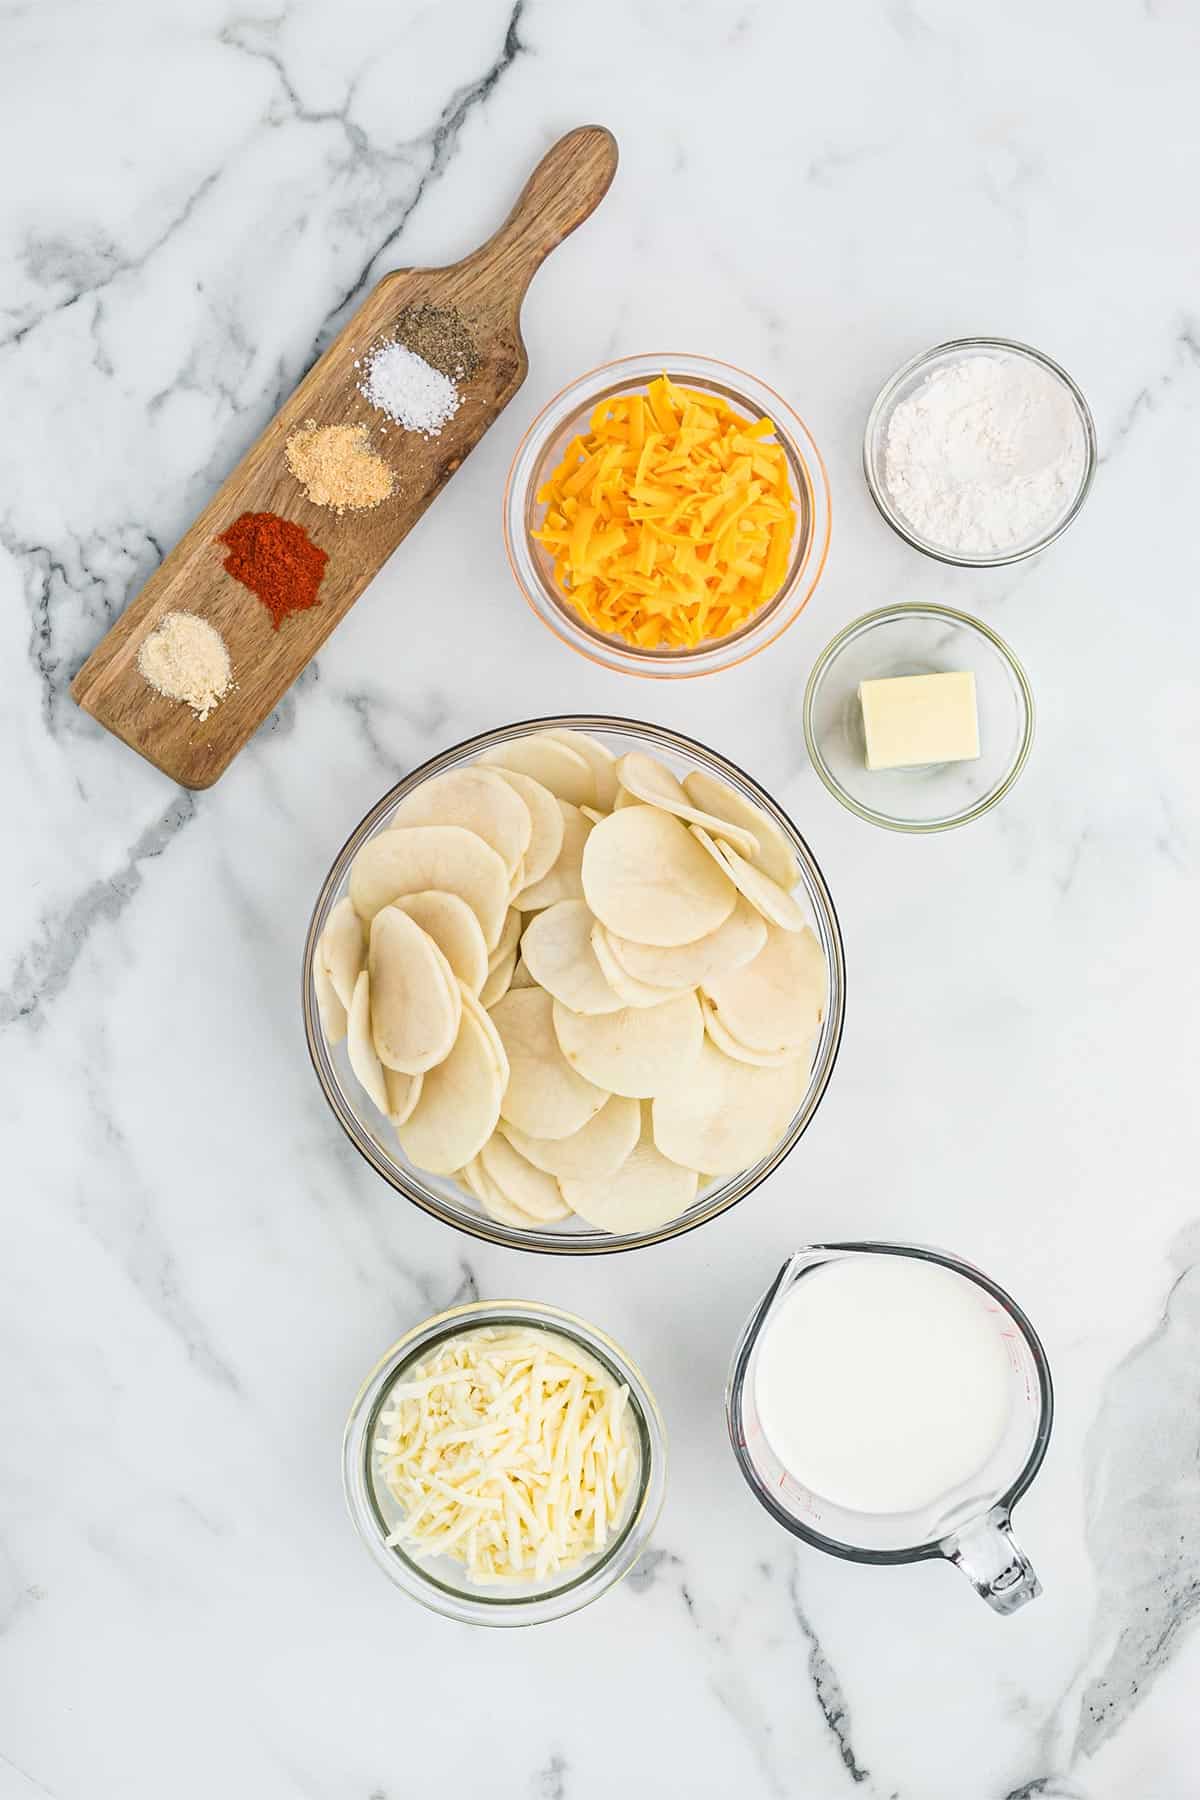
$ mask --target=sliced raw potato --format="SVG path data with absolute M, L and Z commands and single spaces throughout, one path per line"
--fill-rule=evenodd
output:
M 375 1048 L 382 1065 L 412 1075 L 432 1068 L 450 1054 L 458 1031 L 461 1011 L 460 986 L 447 961 L 430 936 L 399 907 L 386 906 L 376 914 L 371 926 L 369 952 L 371 1023 Z M 461 1156 L 453 1168 L 467 1159 Z
M 707 1034 L 716 1047 L 735 1060 L 763 1067 L 779 1067 L 804 1055 L 803 1048 L 778 1051 L 759 1051 L 741 1043 L 727 1031 L 711 1002 L 701 992 L 700 999 Z M 807 1058 L 807 1066 L 811 1066 L 811 1051 Z
M 689 943 L 716 930 L 734 910 L 737 895 L 729 875 L 702 850 L 687 826 L 670 814 L 652 806 L 638 805 L 615 812 L 591 830 L 584 845 L 582 867 L 583 897 L 608 931 L 639 943 L 670 947 Z
M 631 806 L 642 804 L 638 799 L 627 790 L 619 785 L 613 804 L 612 810 L 616 811 Z
M 697 996 L 691 992 L 653 1008 L 623 1008 L 616 1013 L 590 1016 L 573 1013 L 556 1000 L 553 1004 L 553 1027 L 562 1052 L 571 1067 L 600 1090 L 635 1098 L 651 1097 L 666 1084 L 672 1087 L 689 1079 L 689 1067 L 703 1044 L 703 1019 Z
M 523 956 L 518 956 L 517 962 L 510 985 L 512 989 L 525 989 L 537 985 L 524 960 Z
M 479 996 L 484 1007 L 491 1008 L 509 991 L 518 959 L 516 951 L 510 951 L 507 955 L 491 965 Z
M 354 987 L 366 958 L 366 943 L 362 924 L 348 895 L 342 897 L 332 909 L 319 943 L 318 956 L 344 1009 L 348 1010 L 352 1002 Z
M 383 1067 L 376 1051 L 372 1035 L 369 973 L 364 968 L 358 976 L 348 1015 L 347 1032 L 347 1051 L 351 1069 L 370 1098 L 380 1111 L 387 1114 L 388 1100 Z
M 555 863 L 562 845 L 563 819 L 555 795 L 539 782 L 515 770 L 498 768 L 494 771 L 523 799 L 531 817 L 532 831 L 530 841 L 523 858 L 523 880 L 519 886 L 529 885 L 541 879 Z
M 400 1126 L 410 1117 L 420 1098 L 424 1079 L 423 1074 L 410 1075 L 384 1067 L 383 1073 L 387 1098 L 387 1114 L 393 1126 Z
M 608 816 L 608 812 L 589 806 L 584 806 L 579 809 L 584 816 L 594 824 L 599 823 Z
M 575 1012 L 592 1014 L 618 1011 L 623 1003 L 607 982 L 592 942 L 593 917 L 584 900 L 564 900 L 551 905 L 529 923 L 521 940 L 521 954 L 534 982 Z
M 528 885 L 513 897 L 513 905 L 523 912 L 536 911 L 550 906 L 562 900 L 583 898 L 581 868 L 585 847 L 593 826 L 578 807 L 560 799 L 557 803 L 561 811 L 563 830 L 561 849 L 551 869 L 539 880 Z
M 528 877 L 524 858 L 523 857 L 510 877 L 509 888 L 509 911 L 514 910 L 513 903 L 514 898 L 528 883 Z
M 583 758 L 590 765 L 595 785 L 595 805 L 604 815 L 612 810 L 617 790 L 616 756 L 602 743 L 588 734 L 569 728 L 554 728 L 546 735 L 565 744 Z
M 459 895 L 442 891 L 428 890 L 423 892 L 401 896 L 392 904 L 411 918 L 432 939 L 444 956 L 455 978 L 476 993 L 480 991 L 488 973 L 489 957 L 482 929 L 472 909 Z
M 619 1004 L 632 1007 L 648 1007 L 660 1005 L 691 989 L 665 988 L 641 982 L 626 972 L 615 958 L 608 932 L 598 920 L 592 925 L 591 940 L 594 954 L 610 990 L 618 996 Z
M 824 958 L 816 936 L 808 926 L 796 933 L 769 925 L 765 946 L 752 961 L 722 976 L 710 977 L 703 985 L 703 995 L 711 1005 L 724 1032 L 752 1051 L 796 1053 L 813 1038 L 825 1010 L 826 974 Z
M 583 804 L 595 804 L 597 797 L 595 778 L 588 761 L 574 749 L 547 733 L 537 733 L 524 737 L 516 738 L 484 752 L 479 759 L 481 763 L 521 773 L 538 782 L 558 797 L 577 807 Z
M 480 1153 L 496 1128 L 504 1082 L 491 1039 L 475 1010 L 463 1005 L 458 1030 L 450 1055 L 424 1075 L 420 1097 L 407 1121 L 396 1128 L 401 1147 L 416 1165 L 433 1173 L 453 1174 Z
M 358 914 L 369 924 L 380 909 L 402 896 L 433 890 L 452 892 L 462 898 L 476 915 L 489 950 L 497 945 L 508 906 L 508 872 L 502 858 L 475 833 L 458 826 L 416 826 L 390 829 L 371 838 L 358 852 L 352 865 L 348 892 Z
M 594 1180 L 562 1179 L 559 1184 L 564 1199 L 588 1224 L 613 1233 L 637 1233 L 652 1230 L 677 1217 L 694 1201 L 698 1187 L 697 1173 L 666 1158 L 655 1146 L 649 1116 L 645 1117 L 636 1146 L 617 1172 Z
M 696 769 L 684 777 L 683 788 L 694 805 L 750 833 L 757 841 L 758 851 L 751 859 L 764 874 L 789 892 L 800 880 L 800 870 L 792 847 L 780 826 L 760 808 L 717 777 Z
M 583 1077 L 565 1058 L 555 1034 L 552 997 L 537 987 L 507 993 L 491 1012 L 510 1065 L 510 1077 L 501 1105 L 502 1118 L 532 1136 L 559 1140 L 582 1128 L 607 1100 L 608 1091 Z
M 312 974 L 319 1018 L 326 1041 L 331 1045 L 337 1044 L 346 1036 L 348 1019 L 347 1010 L 336 993 L 329 974 L 319 959 L 319 946 L 312 965 Z
M 506 1136 L 497 1133 L 484 1144 L 480 1153 L 480 1162 L 486 1176 L 508 1201 L 540 1222 L 554 1222 L 568 1216 L 570 1209 L 564 1201 L 555 1178 L 536 1167 L 515 1149 Z
M 678 990 L 698 986 L 711 978 L 742 966 L 756 956 L 766 942 L 767 926 L 759 912 L 740 894 L 733 912 L 715 931 L 692 943 L 677 947 L 653 947 L 607 934 L 610 952 L 628 975 L 653 987 L 662 986 Z
M 509 1066 L 504 1046 L 491 1014 L 482 1003 L 482 999 L 471 994 L 469 990 L 463 990 L 462 1003 L 464 1010 L 471 1012 L 476 1019 L 490 1044 L 503 1084 L 507 1085 L 509 1077 Z
M 732 1174 L 753 1164 L 774 1149 L 804 1098 L 808 1084 L 808 1067 L 799 1059 L 777 1067 L 760 1067 L 731 1059 L 706 1038 L 687 1072 L 687 1079 L 673 1084 L 655 1097 L 652 1110 L 655 1144 L 665 1156 L 691 1170 L 700 1167 L 714 1175 Z
M 618 778 L 622 787 L 636 799 L 669 812 L 687 822 L 700 824 L 730 842 L 745 856 L 753 856 L 757 850 L 757 841 L 753 835 L 739 827 L 732 826 L 695 805 L 689 798 L 684 786 L 668 767 L 646 752 L 632 751 L 621 757 L 617 765 Z
M 473 831 L 501 856 L 510 875 L 518 868 L 530 841 L 533 821 L 522 798 L 492 770 L 469 765 L 430 778 L 405 797 L 397 807 L 390 826 L 453 825 Z
M 478 1156 L 460 1172 L 470 1191 L 479 1202 L 487 1214 L 498 1221 L 520 1229 L 535 1228 L 539 1222 L 506 1199 L 487 1175 Z
M 614 1094 L 586 1125 L 568 1137 L 557 1141 L 531 1137 L 506 1122 L 500 1128 L 511 1144 L 528 1161 L 551 1176 L 592 1181 L 616 1173 L 637 1144 L 641 1128 L 640 1102 Z
M 525 922 L 519 909 L 510 907 L 505 919 L 499 940 L 489 959 L 493 964 L 509 954 L 517 950 L 522 930 Z
M 715 842 L 703 827 L 693 824 L 690 829 L 718 866 L 724 869 L 738 890 L 768 922 L 776 925 L 785 931 L 798 932 L 804 929 L 807 922 L 804 910 L 790 894 L 724 843 Z

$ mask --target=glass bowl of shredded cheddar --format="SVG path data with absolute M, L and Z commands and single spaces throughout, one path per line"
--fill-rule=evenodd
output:
M 515 578 L 535 612 L 562 640 L 605 667 L 653 678 L 696 676 L 732 666 L 761 650 L 789 626 L 810 598 L 825 564 L 830 532 L 830 490 L 822 458 L 806 426 L 780 396 L 753 376 L 709 358 L 665 353 L 618 360 L 579 378 L 548 404 L 532 423 L 513 458 L 504 500 L 505 541 Z
M 656 1403 L 637 1366 L 605 1334 L 570 1313 L 532 1302 L 502 1301 L 460 1305 L 426 1321 L 392 1347 L 368 1377 L 353 1406 L 342 1449 L 344 1484 L 352 1518 L 374 1560 L 411 1598 L 462 1622 L 501 1627 L 546 1622 L 586 1606 L 629 1572 L 650 1538 L 665 1492 L 666 1436 Z

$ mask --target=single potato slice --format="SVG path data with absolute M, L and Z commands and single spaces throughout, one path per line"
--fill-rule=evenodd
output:
M 528 924 L 521 940 L 521 953 L 535 982 L 575 1012 L 591 1014 L 618 1011 L 623 1002 L 609 986 L 592 944 L 593 917 L 584 900 L 564 900 L 551 905 Z
M 702 1168 L 714 1176 L 734 1173 L 752 1165 L 775 1148 L 803 1099 L 808 1085 L 808 1068 L 798 1059 L 776 1068 L 759 1067 L 731 1059 L 706 1038 L 683 1078 L 655 1096 L 652 1110 L 654 1139 L 659 1150 L 671 1160 L 693 1170 Z
M 390 828 L 426 825 L 455 825 L 474 832 L 499 854 L 511 876 L 523 858 L 532 834 L 532 818 L 522 798 L 495 772 L 476 766 L 464 766 L 427 779 L 398 804 Z
M 555 1179 L 526 1160 L 504 1135 L 496 1132 L 481 1149 L 480 1161 L 486 1176 L 508 1201 L 540 1222 L 555 1222 L 569 1216 L 570 1209 L 563 1199 Z
M 432 1069 L 450 1054 L 458 1031 L 461 1011 L 460 985 L 431 937 L 398 907 L 388 906 L 376 914 L 370 930 L 369 962 L 372 1031 L 376 1052 L 383 1065 L 411 1075 Z
M 826 968 L 819 942 L 809 926 L 795 933 L 769 925 L 765 946 L 752 961 L 722 976 L 710 977 L 701 988 L 726 1033 L 752 1050 L 795 1054 L 811 1040 L 823 1017 L 826 998 Z
M 556 1000 L 553 1004 L 553 1028 L 564 1056 L 572 1068 L 599 1089 L 634 1098 L 651 1097 L 667 1083 L 687 1082 L 689 1066 L 703 1043 L 703 1018 L 696 994 L 690 993 L 651 1008 L 624 1008 L 613 1014 L 590 1016 L 573 1013 Z
M 539 1222 L 506 1199 L 484 1171 L 480 1160 L 477 1156 L 460 1173 L 469 1190 L 489 1216 L 498 1221 L 519 1229 L 536 1228 Z
M 515 738 L 482 753 L 478 762 L 524 774 L 576 808 L 584 804 L 595 805 L 597 797 L 595 779 L 588 761 L 575 750 L 547 733 L 535 733 L 524 737 Z
M 734 1060 L 763 1067 L 778 1067 L 804 1056 L 804 1048 L 779 1051 L 759 1051 L 742 1044 L 727 1031 L 710 1001 L 701 992 L 700 999 L 707 1035 L 719 1050 Z M 811 1067 L 811 1050 L 806 1059 Z
M 738 890 L 768 922 L 786 931 L 798 932 L 804 929 L 807 922 L 804 910 L 790 894 L 725 844 L 715 842 L 703 827 L 694 824 L 689 828 L 697 840 L 702 843 L 712 859 L 725 871 Z
M 444 956 L 455 978 L 478 995 L 488 974 L 489 958 L 482 930 L 473 911 L 459 895 L 433 890 L 399 897 L 392 904 L 411 918 L 432 939 Z
M 507 1085 L 510 1071 L 504 1046 L 491 1014 L 482 1003 L 482 999 L 475 996 L 465 988 L 462 995 L 462 1007 L 476 1018 L 490 1046 L 503 1086 Z
M 371 1100 L 383 1114 L 388 1112 L 388 1099 L 383 1068 L 376 1051 L 372 1035 L 369 972 L 363 968 L 358 977 L 348 1016 L 347 1037 L 347 1051 L 351 1069 Z
M 679 1216 L 695 1200 L 699 1181 L 695 1171 L 681 1166 L 662 1155 L 654 1142 L 649 1116 L 644 1121 L 638 1143 L 617 1172 L 595 1180 L 562 1179 L 559 1184 L 565 1202 L 588 1223 L 600 1229 L 618 1234 L 648 1232 Z
M 594 1181 L 615 1173 L 623 1164 L 637 1143 L 641 1128 L 640 1102 L 614 1094 L 593 1118 L 577 1132 L 557 1141 L 531 1137 L 503 1121 L 500 1128 L 511 1144 L 529 1162 L 553 1177 Z
M 535 987 L 507 993 L 491 1011 L 510 1065 L 510 1077 L 501 1105 L 502 1118 L 533 1137 L 563 1139 L 584 1126 L 609 1097 L 608 1091 L 590 1082 L 573 1068 L 560 1049 L 553 1022 L 554 1001 L 542 989 Z
M 620 783 L 634 798 L 667 811 L 687 822 L 700 824 L 729 842 L 744 855 L 752 856 L 757 848 L 757 841 L 749 832 L 725 822 L 694 805 L 681 782 L 668 767 L 646 752 L 632 751 L 621 757 L 616 767 Z
M 734 910 L 737 896 L 729 874 L 705 854 L 682 821 L 654 806 L 637 805 L 616 812 L 591 830 L 583 849 L 582 872 L 583 895 L 592 911 L 611 933 L 645 944 L 672 946 L 689 943 L 716 930 Z
M 507 955 L 490 965 L 487 976 L 480 993 L 481 1002 L 485 1008 L 490 1008 L 504 996 L 510 988 L 518 959 L 516 951 L 510 951 Z
M 504 1083 L 491 1041 L 474 1010 L 462 1006 L 458 1031 L 451 1052 L 440 1064 L 425 1074 L 419 1099 L 407 1121 L 396 1129 L 404 1153 L 419 1167 L 433 1173 L 453 1174 L 481 1152 L 495 1130 Z
M 448 891 L 461 897 L 476 915 L 489 950 L 497 945 L 508 907 L 508 873 L 502 858 L 476 834 L 459 826 L 418 826 L 390 829 L 371 838 L 358 852 L 351 867 L 349 895 L 359 915 L 368 925 L 380 909 L 402 896 L 431 890 Z
M 362 924 L 348 895 L 342 897 L 332 909 L 320 940 L 318 956 L 343 1007 L 348 1011 L 352 1001 L 355 983 L 366 959 L 366 942 Z
M 767 923 L 741 894 L 731 915 L 716 931 L 688 945 L 671 948 L 640 945 L 628 939 L 608 937 L 609 947 L 620 966 L 634 979 L 655 986 L 684 989 L 703 984 L 707 980 L 740 967 L 758 955 L 766 941 Z
M 792 847 L 780 826 L 757 805 L 740 794 L 726 783 L 705 771 L 695 770 L 684 776 L 683 786 L 692 804 L 752 834 L 757 841 L 758 849 L 751 859 L 765 875 L 789 892 L 799 883 L 800 870 Z
M 625 971 L 617 960 L 611 946 L 611 940 L 605 928 L 598 920 L 592 924 L 591 939 L 595 956 L 610 990 L 618 996 L 620 1004 L 633 1007 L 648 1007 L 660 1005 L 692 990 L 685 988 L 664 988 L 640 982 Z
M 581 810 L 560 799 L 558 803 L 562 815 L 563 834 L 560 852 L 550 871 L 538 881 L 528 885 L 513 897 L 513 905 L 523 912 L 542 910 L 562 900 L 583 898 L 581 867 L 586 842 L 593 827 Z
M 410 1075 L 384 1067 L 383 1072 L 388 1104 L 387 1111 L 389 1119 L 394 1126 L 400 1126 L 410 1117 L 420 1098 L 424 1078 L 422 1074 Z
M 336 1045 L 346 1037 L 348 1020 L 347 1010 L 336 993 L 329 975 L 320 960 L 319 952 L 313 957 L 312 972 L 318 1015 L 326 1041 L 331 1045 Z
M 604 815 L 612 810 L 617 790 L 616 757 L 603 743 L 586 733 L 569 728 L 555 728 L 546 733 L 550 737 L 565 744 L 583 758 L 590 766 L 595 784 L 595 805 Z
M 523 881 L 512 884 L 512 892 L 540 880 L 554 864 L 561 850 L 563 830 L 563 817 L 554 794 L 539 782 L 517 771 L 497 767 L 494 772 L 519 795 L 530 813 L 532 826 L 531 838 L 522 860 Z
M 510 907 L 505 919 L 498 944 L 492 952 L 489 961 L 494 963 L 510 953 L 517 950 L 522 930 L 525 922 L 519 909 Z
M 512 976 L 510 987 L 517 990 L 530 988 L 537 985 L 524 960 L 523 956 L 518 956 L 517 963 Z

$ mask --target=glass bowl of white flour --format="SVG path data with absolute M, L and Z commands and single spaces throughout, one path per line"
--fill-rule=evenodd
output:
M 1028 345 L 1000 338 L 974 337 L 948 342 L 918 356 L 898 370 L 879 393 L 866 424 L 863 467 L 870 492 L 883 517 L 906 542 L 931 557 L 959 566 L 987 568 L 1017 561 L 1041 551 L 1065 530 L 1080 511 L 1092 481 L 1097 457 L 1094 421 L 1081 390 L 1061 366 Z

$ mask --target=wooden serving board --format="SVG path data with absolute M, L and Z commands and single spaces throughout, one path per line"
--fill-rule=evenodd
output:
M 82 667 L 71 687 L 79 706 L 174 780 L 195 790 L 212 785 L 259 726 L 519 388 L 529 367 L 518 320 L 529 281 L 550 251 L 590 215 L 611 184 L 617 161 L 616 140 L 601 126 L 573 130 L 555 144 L 532 174 L 510 215 L 493 237 L 463 261 L 442 269 L 395 271 L 384 277 Z M 462 405 L 435 438 L 405 431 L 371 406 L 358 391 L 359 360 L 393 333 L 403 308 L 422 304 L 455 307 L 472 335 L 481 360 L 473 376 L 458 383 Z M 268 511 L 299 523 L 328 556 L 316 606 L 287 615 L 277 631 L 265 605 L 222 567 L 228 549 L 215 541 L 241 514 Z M 397 479 L 394 495 L 371 511 L 339 514 L 311 503 L 285 463 L 285 440 L 307 422 L 369 425 L 372 447 L 390 463 Z M 144 681 L 135 664 L 139 646 L 164 615 L 175 610 L 199 614 L 219 630 L 229 650 L 235 685 L 202 723 L 186 705 L 162 697 Z

